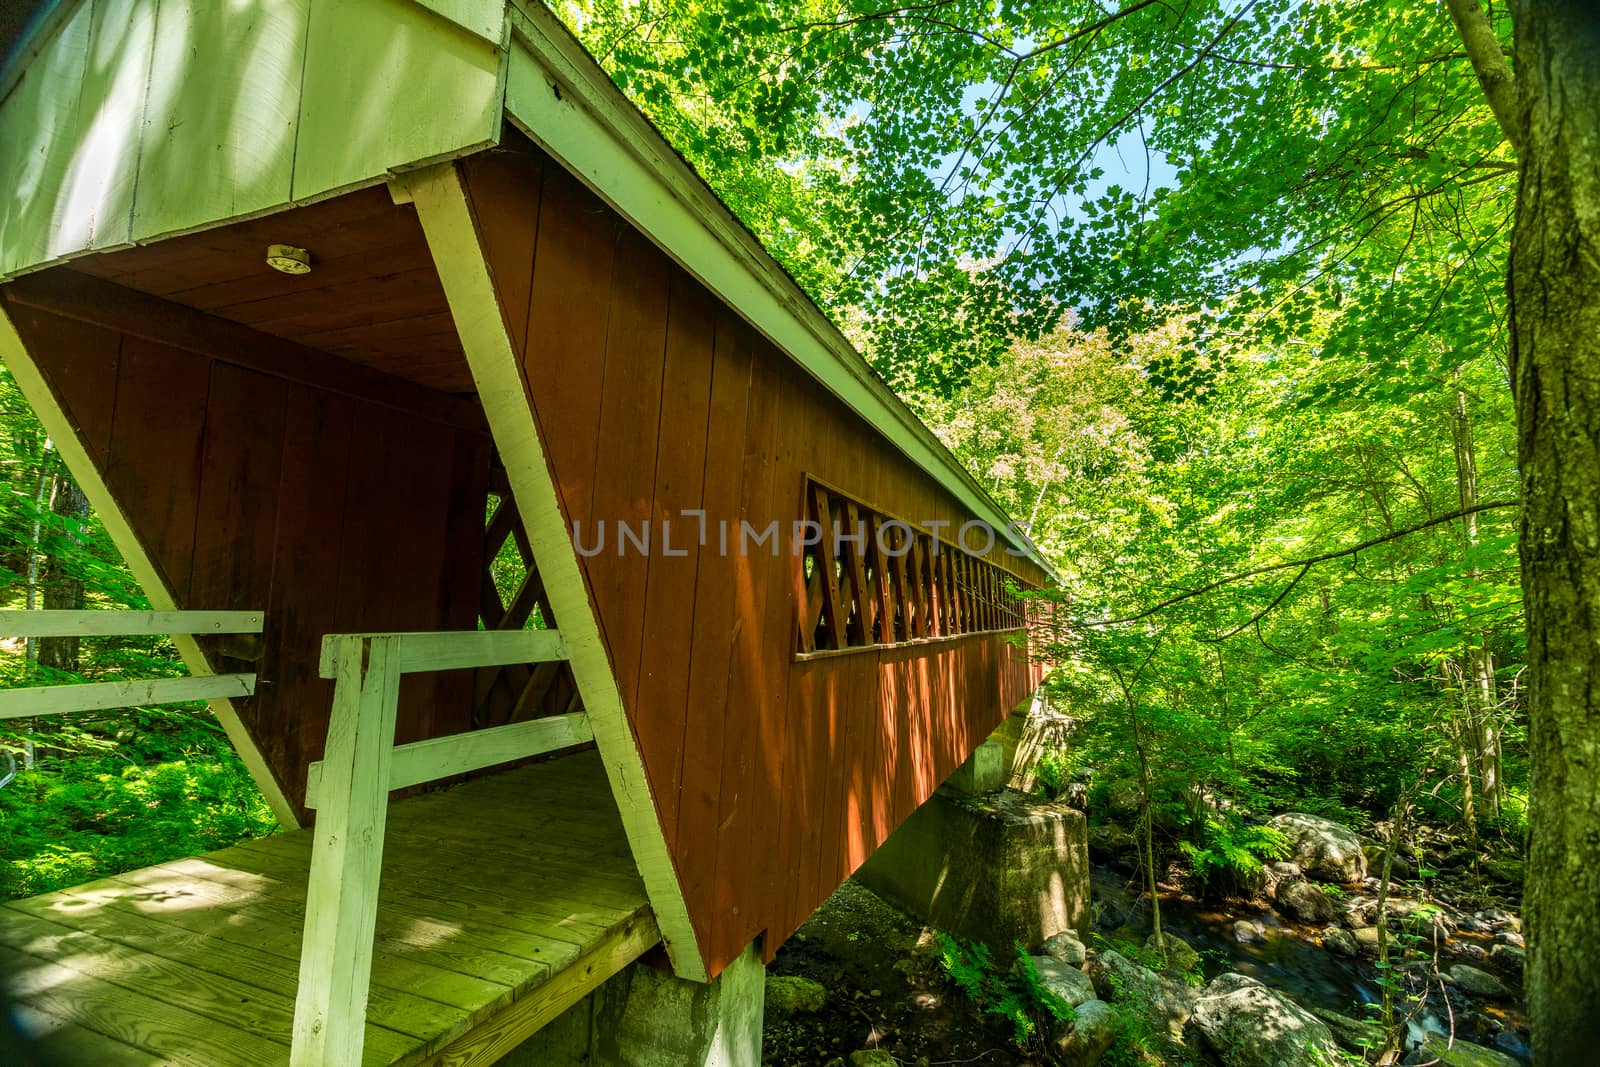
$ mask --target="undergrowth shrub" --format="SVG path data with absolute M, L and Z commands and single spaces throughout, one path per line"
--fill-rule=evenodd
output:
M 938 938 L 941 965 L 948 976 L 983 1013 L 1001 1016 L 1012 1025 L 1015 1045 L 1026 1049 L 1051 1019 L 1067 1022 L 1074 1018 L 1073 1008 L 1063 998 L 1043 986 L 1037 970 L 1021 942 L 1014 943 L 1018 956 L 1018 967 L 1008 971 L 998 969 L 987 946 L 980 942 L 964 941 L 940 931 Z
M 209 711 L 139 709 L 96 720 L 80 720 L 34 738 L 43 753 L 34 770 L 21 771 L 0 794 L 0 899 L 36 895 L 98 878 L 219 848 L 274 831 L 277 820 Z
M 1291 853 L 1290 844 L 1282 833 L 1266 825 L 1249 825 L 1231 814 L 1225 813 L 1220 816 L 1206 818 L 1197 826 L 1194 840 L 1180 842 L 1179 847 L 1189 861 L 1195 879 L 1204 895 L 1214 897 L 1248 894 L 1259 888 L 1264 862 L 1284 859 Z
M 1054 799 L 1060 795 L 1071 781 L 1072 775 L 1072 764 L 1066 752 L 1058 747 L 1046 750 L 1040 757 L 1034 768 L 1036 791 L 1047 799 Z

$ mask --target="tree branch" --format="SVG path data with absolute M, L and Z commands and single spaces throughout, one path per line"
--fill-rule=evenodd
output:
M 1304 558 L 1267 565 L 1224 577 L 1169 598 L 1131 616 L 1087 622 L 1084 626 L 1116 626 L 1139 621 L 1183 602 L 1245 579 L 1287 569 L 1300 568 L 1303 572 L 1290 583 L 1291 589 L 1313 565 L 1357 554 L 1379 545 L 1449 522 L 1484 511 L 1519 506 L 1520 502 L 1511 499 L 1486 502 L 1445 513 L 1409 527 L 1402 528 L 1348 547 Z M 1283 597 L 1281 593 L 1272 607 Z
M 1517 104 L 1518 88 L 1497 37 L 1479 0 L 1446 0 L 1446 5 L 1455 24 L 1488 103 L 1511 146 L 1520 153 L 1523 141 L 1523 129 Z
M 1080 27 L 1063 37 L 1051 42 L 1041 45 L 1022 55 L 1021 59 L 1031 59 L 1063 47 L 1083 37 L 1096 32 L 1144 8 L 1159 2 L 1161 0 L 1138 0 L 1124 8 L 1109 14 L 1094 22 Z
M 1311 570 L 1313 563 L 1307 562 L 1270 603 L 1255 613 L 1250 618 L 1224 633 L 1211 637 L 1203 637 L 1197 638 L 1204 643 L 1221 643 L 1254 625 L 1258 625 L 1261 620 L 1279 606 L 1288 595 Z

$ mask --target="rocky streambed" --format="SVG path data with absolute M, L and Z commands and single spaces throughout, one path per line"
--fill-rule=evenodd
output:
M 780 951 L 769 973 L 765 1062 L 776 1067 L 924 1067 L 944 1063 L 1070 1067 L 1185 1064 L 1278 1067 L 1352 1062 L 1384 1040 L 1377 1022 L 1384 972 L 1377 963 L 1379 883 L 1370 870 L 1373 843 L 1327 821 L 1298 815 L 1277 822 L 1294 846 L 1292 858 L 1269 866 L 1245 898 L 1214 903 L 1185 891 L 1185 871 L 1172 867 L 1159 887 L 1166 953 L 1151 938 L 1150 907 L 1127 855 L 1098 850 L 1091 873 L 1092 933 L 1060 933 L 1034 949 L 1033 964 L 1043 984 L 1075 1007 L 1071 1021 L 1044 1020 L 1036 1038 L 1019 1048 L 1003 1018 L 982 1012 L 941 969 L 934 931 L 850 881 Z M 1451 1067 L 1515 1067 L 1528 1057 L 1521 977 L 1523 943 L 1514 895 L 1430 850 L 1400 857 L 1384 908 L 1391 966 L 1406 1034 L 1403 1062 Z M 1441 868 L 1441 875 L 1418 881 L 1424 859 Z
M 1382 993 L 1378 961 L 1378 879 L 1371 874 L 1366 853 L 1372 848 L 1344 826 L 1298 813 L 1273 820 L 1294 845 L 1294 859 L 1268 866 L 1257 892 L 1248 901 L 1204 902 L 1169 884 L 1161 892 L 1162 928 L 1196 949 L 1202 993 L 1230 974 L 1256 982 L 1272 995 L 1246 993 L 1231 978 L 1219 992 L 1238 1010 L 1253 1006 L 1271 1015 L 1280 999 L 1314 1014 L 1348 1050 L 1378 1039 L 1375 1022 Z M 1407 1020 L 1408 1058 L 1422 1063 L 1454 1044 L 1444 1064 L 1507 1065 L 1529 1058 L 1521 982 L 1524 946 L 1519 916 L 1489 901 L 1479 888 L 1459 884 L 1446 875 L 1426 886 L 1404 879 L 1393 880 L 1384 907 L 1390 965 L 1401 992 L 1396 999 Z M 1097 929 L 1107 944 L 1136 944 L 1151 931 L 1150 909 L 1133 874 L 1097 865 L 1092 874 Z M 1414 877 L 1417 866 L 1404 861 L 1396 866 Z

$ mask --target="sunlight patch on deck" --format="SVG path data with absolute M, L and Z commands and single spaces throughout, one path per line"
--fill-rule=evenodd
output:
M 659 940 L 599 759 L 591 751 L 394 803 L 390 808 L 363 1064 L 421 1065 L 480 1039 L 484 1029 L 506 1030 L 506 1017 L 521 1013 L 524 1027 L 550 1018 L 582 986 L 562 973 L 576 966 L 599 975 L 585 991 Z M 106 1065 L 164 1062 L 246 1067 L 288 1062 L 312 830 L 303 830 L 252 841 L 202 856 L 160 864 L 71 889 L 0 905 L 0 974 L 7 976 L 15 1020 L 48 1051 L 74 1063 L 86 1056 Z

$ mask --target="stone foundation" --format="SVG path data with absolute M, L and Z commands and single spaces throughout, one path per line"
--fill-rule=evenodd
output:
M 1034 953 L 1049 936 L 1071 928 L 1087 941 L 1090 931 L 1087 823 L 1082 813 L 1063 804 L 1040 801 L 1009 791 L 990 796 L 965 795 L 945 786 L 906 820 L 856 874 L 867 887 L 936 927 L 962 938 L 985 942 L 999 960 L 1014 956 L 1012 941 L 1019 940 Z
M 499 1062 L 504 1067 L 760 1067 L 765 970 L 753 945 L 709 985 L 686 981 L 642 963 L 633 963 L 568 1010 Z

